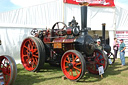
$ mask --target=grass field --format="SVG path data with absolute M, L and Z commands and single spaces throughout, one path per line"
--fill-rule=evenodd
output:
M 115 63 L 113 65 L 109 65 L 106 71 L 103 75 L 103 78 L 102 78 L 98 75 L 88 74 L 90 73 L 86 72 L 83 78 L 78 82 L 74 82 L 67 79 L 66 80 L 62 80 L 62 76 L 64 76 L 64 75 L 61 70 L 61 68 L 57 67 L 52 67 L 48 65 L 50 64 L 45 64 L 44 69 L 43 69 L 39 72 L 38 73 L 30 72 L 26 71 L 21 64 L 18 64 L 17 67 L 18 69 L 17 78 L 14 84 L 15 85 L 128 85 L 128 58 L 126 58 L 126 66 L 121 67 L 121 63 L 120 59 L 117 59 Z

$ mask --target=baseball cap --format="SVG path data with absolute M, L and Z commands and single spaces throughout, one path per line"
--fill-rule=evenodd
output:
M 101 42 L 101 40 L 99 39 L 97 39 L 97 42 Z
M 123 39 L 120 39 L 120 41 L 123 41 Z

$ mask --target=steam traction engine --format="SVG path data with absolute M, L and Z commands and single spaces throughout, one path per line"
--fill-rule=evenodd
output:
M 71 23 L 70 21 L 68 27 L 62 22 L 56 22 L 51 29 L 42 30 L 37 33 L 36 34 L 37 30 L 32 30 L 31 33 L 34 34 L 35 32 L 35 37 L 28 37 L 25 39 L 24 40 L 21 46 L 21 60 L 23 65 L 26 70 L 31 71 L 39 71 L 43 66 L 45 62 L 47 62 L 51 65 L 61 65 L 62 70 L 64 74 L 68 79 L 73 81 L 77 81 L 82 78 L 82 77 L 85 73 L 86 68 L 90 73 L 97 74 L 98 74 L 98 67 L 102 65 L 105 71 L 108 65 L 107 58 L 102 51 L 95 48 L 95 44 L 93 39 L 89 34 L 88 36 L 87 21 L 87 8 L 86 6 L 82 6 L 81 9 L 81 16 L 82 24 L 81 31 L 74 17 Z
M 14 82 L 16 78 L 17 74 L 17 69 L 16 64 L 13 58 L 7 55 L 3 55 L 1 56 L 0 57 L 0 85 L 13 85 Z M 1 44 L 1 39 L 0 41 L 0 46 Z

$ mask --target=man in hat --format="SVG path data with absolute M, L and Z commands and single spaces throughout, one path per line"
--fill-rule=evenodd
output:
M 120 53 L 120 57 L 122 65 L 123 67 L 125 64 L 125 58 L 124 54 L 125 56 L 125 51 L 126 47 L 123 41 L 123 39 L 121 39 L 120 42 L 120 48 L 119 46 Z
M 101 41 L 100 39 L 97 39 L 96 49 L 97 48 L 100 50 L 102 50 Z

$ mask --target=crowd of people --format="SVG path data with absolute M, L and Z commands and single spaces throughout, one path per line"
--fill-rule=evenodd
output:
M 120 39 L 120 44 L 118 43 L 117 38 L 114 38 L 113 48 L 114 52 L 114 55 L 116 59 L 117 57 L 118 50 L 119 48 L 120 57 L 122 65 L 123 67 L 125 64 L 125 51 L 126 47 L 123 39 Z
M 125 64 L 125 51 L 126 47 L 123 39 L 120 39 L 120 45 L 119 42 L 118 43 L 117 38 L 114 38 L 113 48 L 114 52 L 114 56 L 116 60 L 117 56 L 118 51 L 120 54 L 121 66 L 124 66 Z M 99 39 L 97 39 L 97 42 L 96 47 L 101 50 L 102 50 L 102 46 L 99 44 L 101 44 L 101 40 Z

